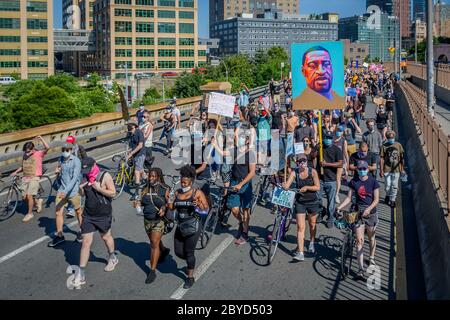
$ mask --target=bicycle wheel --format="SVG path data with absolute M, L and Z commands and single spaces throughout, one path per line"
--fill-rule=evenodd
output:
M 348 231 L 344 239 L 344 241 L 341 248 L 341 276 L 343 280 L 349 275 L 351 268 L 353 248 L 353 239 L 352 232 Z
M 207 216 L 205 221 L 204 221 L 200 239 L 202 249 L 206 248 L 206 247 L 211 239 L 215 231 L 218 220 L 218 212 L 217 208 L 213 208 L 209 213 Z
M 38 192 L 36 196 L 36 199 L 43 199 L 43 204 L 48 205 L 49 205 L 49 201 L 52 193 L 52 183 L 51 179 L 47 176 L 41 176 L 41 180 L 39 184 L 39 187 Z
M 281 236 L 281 226 L 282 218 L 281 220 L 278 216 L 275 220 L 274 226 L 270 239 L 269 238 L 268 257 L 267 263 L 269 266 L 272 262 L 276 253 Z
M 9 218 L 15 213 L 19 200 L 19 196 L 18 191 L 13 187 L 11 186 L 3 188 L 0 192 L 0 221 L 3 221 Z
M 115 185 L 116 193 L 115 197 L 112 199 L 114 200 L 120 197 L 123 191 L 125 184 L 125 178 L 124 171 L 121 170 L 113 174 L 113 180 Z

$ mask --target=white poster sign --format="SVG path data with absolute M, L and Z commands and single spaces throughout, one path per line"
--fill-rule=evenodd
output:
M 295 155 L 301 154 L 304 153 L 304 147 L 303 143 L 295 143 L 294 146 L 295 151 Z
M 221 94 L 220 93 L 212 92 L 209 100 L 208 109 L 208 113 L 210 113 L 232 118 L 234 114 L 234 108 L 236 99 L 234 96 Z

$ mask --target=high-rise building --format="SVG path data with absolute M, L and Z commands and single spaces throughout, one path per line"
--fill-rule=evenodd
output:
M 395 0 L 366 0 L 366 6 L 367 8 L 372 5 L 376 5 L 377 6 L 384 12 L 385 12 L 390 15 L 393 15 L 394 11 L 394 1 L 397 1 Z
M 413 5 L 413 9 L 412 20 L 415 21 L 417 20 L 426 21 L 426 1 L 428 0 L 412 0 Z
M 339 19 L 339 30 L 338 34 L 339 40 L 348 39 L 353 42 L 369 44 L 369 54 L 372 59 L 377 58 L 383 61 L 393 61 L 395 57 L 390 55 L 388 48 L 391 47 L 399 48 L 400 39 L 399 34 L 399 22 L 397 17 L 388 15 L 387 13 L 381 13 L 379 26 L 375 28 L 371 27 L 368 23 L 369 14 L 365 14 L 361 16 L 356 16 Z
M 393 15 L 399 17 L 401 22 L 401 33 L 402 37 L 406 38 L 410 36 L 410 28 L 411 24 L 410 13 L 410 0 L 366 0 L 366 6 L 367 8 L 372 5 L 378 6 L 381 10 L 389 15 Z
M 126 77 L 126 70 L 129 76 L 141 73 L 190 70 L 195 67 L 206 64 L 206 46 L 198 46 L 198 0 L 97 0 L 94 4 L 94 34 L 96 50 L 92 57 L 82 62 L 83 70 L 94 71 L 114 79 Z
M 0 0 L 0 75 L 6 75 L 17 74 L 23 79 L 35 79 L 44 78 L 54 73 L 53 27 L 53 0 Z
M 446 37 L 450 37 L 450 4 L 445 4 L 444 2 L 439 0 L 436 4 L 434 8 L 435 16 L 434 14 L 435 31 L 437 36 Z
M 255 14 L 260 13 L 266 10 L 271 10 L 273 11 L 278 10 L 288 15 L 299 15 L 299 0 L 226 0 L 209 0 L 209 11 L 210 31 L 216 22 L 239 16 L 243 13 L 250 13 Z

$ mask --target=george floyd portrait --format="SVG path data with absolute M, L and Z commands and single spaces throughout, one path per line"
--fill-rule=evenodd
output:
M 345 105 L 344 76 L 344 55 L 342 42 L 322 42 L 316 43 L 308 42 L 310 43 L 293 44 L 291 49 L 292 59 L 293 105 L 294 110 L 333 109 L 343 109 Z

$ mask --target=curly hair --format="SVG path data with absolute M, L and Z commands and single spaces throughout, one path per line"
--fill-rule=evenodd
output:
M 189 178 L 193 180 L 196 178 L 196 172 L 194 168 L 189 165 L 184 165 L 180 170 L 180 174 L 181 178 Z

